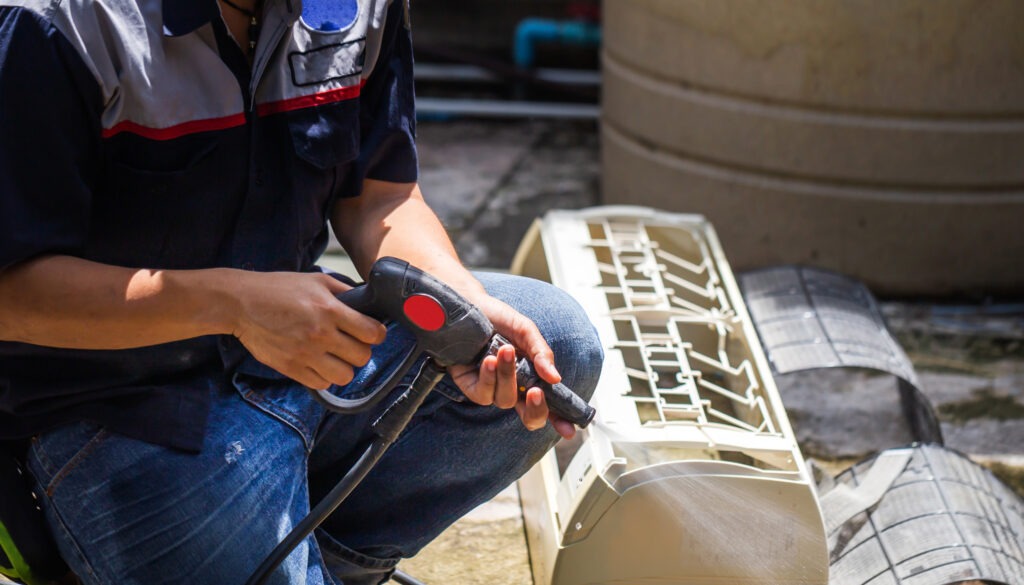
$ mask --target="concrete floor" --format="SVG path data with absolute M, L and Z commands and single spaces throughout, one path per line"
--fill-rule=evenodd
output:
M 421 182 L 426 198 L 442 218 L 467 265 L 505 269 L 530 223 L 550 208 L 582 208 L 600 203 L 598 142 L 595 123 L 563 122 L 485 122 L 459 120 L 420 124 Z M 1017 306 L 947 308 L 909 302 L 887 302 L 881 304 L 890 326 L 917 368 L 923 391 L 938 411 L 947 445 L 991 466 L 1008 483 L 1024 495 L 1024 310 Z M 823 460 L 830 469 L 839 470 L 877 450 L 905 444 L 910 437 L 899 411 L 893 379 L 859 372 L 829 371 L 801 377 L 779 377 L 779 388 L 805 455 Z M 429 585 L 524 585 L 532 582 L 516 492 L 514 486 L 458 522 L 416 557 L 403 562 L 399 567 Z

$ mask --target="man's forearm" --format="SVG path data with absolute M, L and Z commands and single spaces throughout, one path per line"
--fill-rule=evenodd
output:
M 161 271 L 115 267 L 66 256 L 49 256 L 33 259 L 0 272 L 0 339 L 54 347 L 85 349 L 118 349 L 151 345 L 205 335 L 231 332 L 230 306 L 233 301 L 228 289 L 236 284 L 237 272 L 224 269 L 186 271 Z
M 418 186 L 410 184 L 398 184 L 367 180 L 361 197 L 340 201 L 333 216 L 333 223 L 339 240 L 349 253 L 360 273 L 364 275 L 375 260 L 383 256 L 399 257 L 432 274 L 471 298 L 484 293 L 482 286 L 462 265 L 444 228 L 422 198 Z

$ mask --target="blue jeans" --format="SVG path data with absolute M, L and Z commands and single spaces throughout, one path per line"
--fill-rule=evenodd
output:
M 347 471 L 370 439 L 374 412 L 350 416 L 328 413 L 302 388 L 252 377 L 236 377 L 232 383 L 208 388 L 215 398 L 202 451 L 194 455 L 123 437 L 84 422 L 37 436 L 29 452 L 29 465 L 44 495 L 42 504 L 65 560 L 86 584 L 242 584 L 276 544 Z M 558 438 L 551 428 L 529 433 L 513 411 L 471 404 L 447 377 L 435 389 L 391 449 L 335 513 L 295 550 L 273 576 L 269 583 L 369 585 L 385 582 L 400 559 L 412 556 L 450 524 L 521 476 Z M 533 319 L 555 352 L 556 364 L 566 383 L 588 399 L 600 373 L 602 351 L 593 328 L 578 305 L 564 293 L 544 283 L 505 275 L 478 273 L 488 292 Z M 374 371 L 385 371 L 408 351 L 409 335 L 392 334 L 344 392 L 349 395 L 364 391 Z

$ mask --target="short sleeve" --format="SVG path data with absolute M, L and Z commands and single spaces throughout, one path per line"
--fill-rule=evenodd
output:
M 45 253 L 72 253 L 83 245 L 88 235 L 93 185 L 97 172 L 100 143 L 99 125 L 101 102 L 99 86 L 76 51 L 58 30 L 40 15 L 24 8 L 0 7 L 0 270 L 20 261 Z
M 361 96 L 360 126 L 361 130 L 361 146 L 359 161 L 366 178 L 403 183 L 416 182 L 418 174 L 418 166 L 415 142 L 415 98 L 413 72 L 413 54 L 411 32 L 408 20 L 407 0 L 393 0 L 389 6 L 381 50 L 375 68 L 368 79 Z

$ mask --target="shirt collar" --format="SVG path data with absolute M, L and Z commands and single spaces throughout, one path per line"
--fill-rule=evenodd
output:
M 216 0 L 163 0 L 162 8 L 163 30 L 165 36 L 180 36 L 188 34 L 219 17 L 219 10 Z M 292 14 L 301 13 L 301 0 L 284 0 L 285 11 Z

